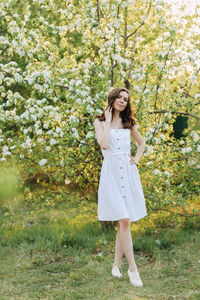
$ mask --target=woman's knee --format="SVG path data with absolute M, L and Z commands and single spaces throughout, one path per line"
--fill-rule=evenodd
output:
M 122 227 L 124 229 L 128 229 L 130 225 L 130 219 L 126 218 L 127 219 L 121 219 L 117 222 L 119 222 L 119 227 Z

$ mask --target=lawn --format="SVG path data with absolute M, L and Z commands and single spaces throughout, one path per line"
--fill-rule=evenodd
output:
M 39 200 L 30 205 L 31 201 L 20 202 L 8 212 L 4 209 L 1 210 L 0 253 L 0 275 L 1 279 L 0 294 L 0 299 L 71 299 L 157 299 L 161 300 L 170 299 L 200 299 L 200 222 L 199 217 L 188 218 L 175 216 L 167 212 L 152 213 L 143 219 L 131 224 L 131 228 L 135 258 L 144 286 L 140 287 L 132 287 L 129 282 L 127 272 L 128 266 L 125 255 L 122 260 L 120 269 L 123 275 L 120 279 L 112 277 L 111 270 L 114 254 L 114 248 L 116 228 L 104 231 L 96 216 L 96 203 L 79 202 L 79 206 L 74 204 L 78 196 L 74 193 L 68 193 L 50 205 L 39 204 Z M 32 193 L 31 199 L 39 196 Z M 46 198 L 50 200 L 50 194 L 46 193 Z

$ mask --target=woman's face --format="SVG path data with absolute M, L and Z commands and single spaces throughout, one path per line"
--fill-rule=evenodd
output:
M 128 93 L 124 91 L 121 91 L 119 95 L 115 100 L 114 105 L 113 103 L 113 108 L 119 111 L 123 111 L 127 105 L 128 101 Z

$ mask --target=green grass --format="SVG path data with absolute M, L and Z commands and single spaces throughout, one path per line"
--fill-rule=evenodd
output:
M 114 256 L 114 248 L 116 233 L 116 228 L 108 231 L 103 231 L 100 223 L 96 217 L 96 204 L 87 205 L 83 203 L 78 206 L 59 202 L 59 206 L 34 211 L 29 207 L 21 206 L 10 215 L 5 217 L 5 211 L 1 211 L 2 216 L 1 220 L 0 239 L 1 246 L 0 251 L 0 276 L 1 280 L 0 295 L 0 300 L 15 299 L 107 299 L 157 299 L 161 300 L 170 299 L 200 299 L 200 236 L 199 232 L 200 226 L 200 218 L 188 218 L 182 219 L 181 226 L 171 227 L 157 227 L 148 225 L 148 217 L 131 225 L 135 258 L 144 286 L 140 287 L 132 287 L 129 282 L 127 273 L 128 265 L 126 258 L 122 259 L 120 269 L 124 276 L 119 279 L 111 276 L 111 269 Z M 165 220 L 163 215 L 163 225 Z

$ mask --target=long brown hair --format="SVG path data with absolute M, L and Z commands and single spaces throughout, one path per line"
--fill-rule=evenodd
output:
M 122 120 L 123 126 L 123 128 L 127 128 L 131 129 L 136 123 L 135 113 L 133 108 L 130 102 L 131 101 L 130 96 L 129 90 L 123 87 L 117 87 L 113 89 L 112 89 L 108 96 L 108 103 L 106 107 L 101 115 L 97 115 L 94 117 L 100 120 L 98 121 L 104 121 L 106 120 L 105 115 L 105 111 L 110 105 L 112 108 L 115 101 L 117 97 L 118 98 L 121 91 L 124 91 L 128 93 L 128 99 L 127 104 L 124 110 L 120 112 L 120 116 Z M 112 118 L 113 120 L 114 109 L 112 111 Z

